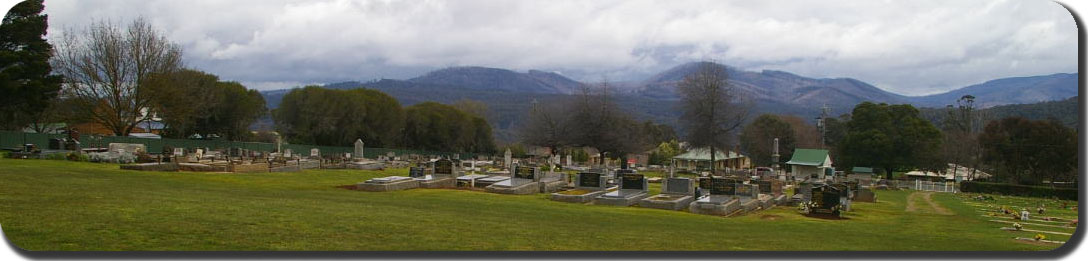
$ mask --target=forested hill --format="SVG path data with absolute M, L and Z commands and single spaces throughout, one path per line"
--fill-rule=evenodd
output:
M 1000 119 L 1008 117 L 1021 117 L 1033 120 L 1043 120 L 1051 118 L 1056 119 L 1064 125 L 1071 128 L 1076 128 L 1079 121 L 1079 105 L 1078 97 L 1074 96 L 1064 100 L 1024 104 L 1018 104 L 997 106 L 989 108 L 981 109 L 979 113 L 985 121 Z M 940 126 L 941 122 L 946 114 L 947 109 L 943 108 L 921 108 L 922 115 L 936 125 Z

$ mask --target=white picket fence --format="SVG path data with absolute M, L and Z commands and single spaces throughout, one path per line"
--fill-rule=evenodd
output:
M 933 182 L 929 181 L 915 180 L 912 189 L 922 191 L 941 192 L 954 193 L 958 193 L 958 185 L 954 182 Z

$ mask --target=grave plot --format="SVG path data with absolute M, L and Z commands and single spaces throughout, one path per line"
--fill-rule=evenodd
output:
M 440 159 L 432 163 L 433 167 L 433 174 L 427 175 L 424 167 L 411 167 L 408 175 L 420 183 L 420 188 L 452 188 L 456 187 L 457 179 L 460 175 L 458 168 L 451 159 Z
M 725 178 L 712 178 L 704 178 L 699 180 L 699 187 L 701 191 L 707 192 L 707 195 L 700 197 L 689 205 L 689 211 L 698 214 L 717 215 L 724 216 L 733 214 L 741 210 L 740 199 L 736 197 L 737 186 L 741 183 L 738 180 Z
M 552 193 L 550 199 L 555 201 L 575 203 L 588 203 L 594 201 L 599 195 L 618 189 L 615 187 L 609 187 L 604 177 L 601 173 L 587 172 L 582 172 L 577 174 L 576 183 L 574 189 Z
M 1013 239 L 1021 242 L 1041 244 L 1061 244 L 1075 232 L 1078 221 L 1076 215 L 1076 202 L 1037 198 L 1030 198 L 1003 196 L 969 193 L 956 194 L 956 198 L 979 214 L 974 217 L 993 224 L 994 233 L 1001 234 L 1014 233 Z
M 542 175 L 537 167 L 523 166 L 516 166 L 514 169 L 514 175 L 506 180 L 499 181 L 485 187 L 485 191 L 492 193 L 526 195 L 540 192 L 542 184 Z
M 695 199 L 695 182 L 688 178 L 680 177 L 678 178 L 672 178 L 664 179 L 661 188 L 661 193 L 648 198 L 643 199 L 637 204 L 641 207 L 674 210 L 681 210 L 689 206 Z
M 623 173 L 619 177 L 619 190 L 609 192 L 599 196 L 595 199 L 597 204 L 621 206 L 630 206 L 649 196 L 649 191 L 648 182 L 644 175 L 637 174 L 632 171 Z

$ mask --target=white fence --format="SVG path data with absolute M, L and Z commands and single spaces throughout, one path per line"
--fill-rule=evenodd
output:
M 958 185 L 954 182 L 934 182 L 918 180 L 915 180 L 912 189 L 922 191 L 943 192 L 954 193 L 958 193 Z

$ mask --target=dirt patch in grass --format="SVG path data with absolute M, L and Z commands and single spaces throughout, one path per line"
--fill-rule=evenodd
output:
M 937 214 L 946 215 L 953 215 L 953 213 L 936 202 L 933 201 L 931 197 L 933 193 L 931 192 L 927 192 L 922 195 L 923 200 L 928 203 Z
M 837 215 L 830 214 L 816 213 L 812 213 L 808 214 L 803 215 L 811 218 L 815 218 L 827 220 L 848 220 L 849 218 L 837 216 Z
M 782 216 L 774 215 L 762 215 L 761 218 L 763 220 L 768 220 L 772 221 L 777 220 L 782 218 Z
M 357 185 L 343 185 L 339 186 L 337 186 L 335 187 L 341 189 L 354 190 L 359 190 L 359 189 Z
M 906 210 L 908 212 L 917 212 L 917 207 L 916 205 L 917 197 L 921 194 L 916 192 L 917 193 L 912 193 L 907 197 Z

